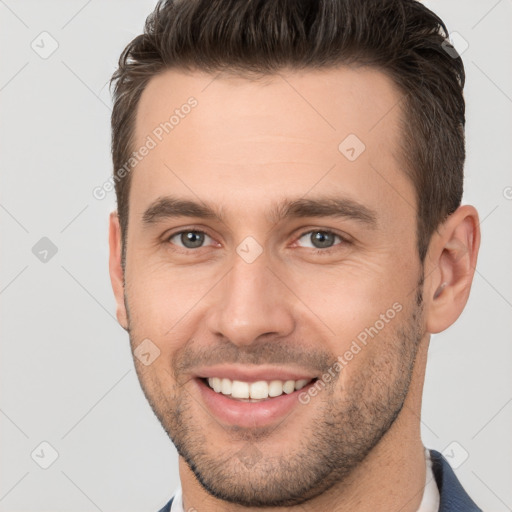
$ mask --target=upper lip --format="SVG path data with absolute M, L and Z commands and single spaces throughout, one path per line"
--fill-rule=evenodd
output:
M 207 378 L 214 377 L 247 382 L 266 381 L 279 380 L 283 381 L 292 380 L 310 380 L 318 377 L 308 372 L 289 368 L 284 368 L 272 366 L 264 366 L 260 365 L 251 367 L 245 366 L 221 365 L 202 367 L 196 370 L 195 376 L 199 378 Z

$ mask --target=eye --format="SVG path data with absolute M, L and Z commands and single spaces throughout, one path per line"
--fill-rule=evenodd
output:
M 185 230 L 173 234 L 167 237 L 166 241 L 173 244 L 186 249 L 195 249 L 200 248 L 204 242 L 206 238 L 212 240 L 212 238 L 204 232 L 196 230 Z M 174 238 L 177 241 L 173 241 Z
M 297 241 L 304 239 L 306 244 L 309 242 L 311 244 L 309 248 L 314 249 L 317 254 L 324 254 L 328 253 L 332 250 L 336 250 L 336 245 L 346 245 L 351 244 L 349 240 L 338 234 L 328 230 L 314 229 L 316 230 L 310 230 L 301 234 Z M 210 244 L 213 240 L 208 234 L 200 230 L 189 229 L 174 233 L 165 238 L 165 242 L 186 250 L 201 249 L 208 240 Z M 308 248 L 309 247 L 302 242 L 301 245 Z M 335 244 L 337 238 L 341 243 Z
M 313 244 L 310 248 L 317 249 L 316 253 L 325 253 L 335 249 L 334 243 L 336 238 L 340 240 L 341 244 L 336 245 L 341 245 L 344 243 L 350 243 L 346 239 L 339 235 L 331 231 L 316 229 L 318 230 L 311 230 L 304 233 L 296 240 L 300 241 L 303 238 Z

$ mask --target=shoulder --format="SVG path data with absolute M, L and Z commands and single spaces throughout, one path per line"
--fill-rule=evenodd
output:
M 439 512 L 483 512 L 474 502 L 466 492 L 457 478 L 453 470 L 446 459 L 441 453 L 431 449 L 430 454 L 432 462 L 432 468 L 440 494 L 440 503 Z
M 171 512 L 171 506 L 174 498 L 175 497 L 171 498 L 169 502 L 161 509 L 157 512 Z

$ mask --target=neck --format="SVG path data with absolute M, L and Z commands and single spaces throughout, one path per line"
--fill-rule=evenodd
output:
M 388 431 L 358 467 L 352 472 L 350 476 L 321 495 L 295 507 L 272 508 L 272 512 L 311 512 L 319 510 L 329 510 L 333 512 L 373 512 L 377 510 L 400 510 L 400 512 L 417 512 L 422 500 L 426 477 L 426 465 L 424 449 L 421 439 L 420 424 L 421 400 L 424 380 L 428 339 L 423 339 L 419 349 L 410 388 L 402 409 L 396 420 Z M 247 512 L 247 508 L 217 499 L 206 492 L 181 456 L 178 460 L 184 510 L 206 510 L 214 512 Z

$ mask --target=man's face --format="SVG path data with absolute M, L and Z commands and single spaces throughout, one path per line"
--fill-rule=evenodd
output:
M 407 396 L 417 350 L 424 333 L 418 286 L 422 271 L 416 248 L 416 201 L 413 187 L 399 162 L 400 95 L 387 77 L 376 70 L 340 68 L 326 71 L 288 72 L 261 82 L 170 70 L 149 81 L 138 106 L 134 150 L 152 138 L 157 143 L 132 171 L 125 279 L 125 299 L 132 350 L 145 340 L 146 353 L 161 353 L 150 365 L 134 358 L 141 385 L 159 420 L 205 489 L 218 498 L 248 506 L 292 505 L 319 494 L 349 475 L 393 424 Z M 235 389 L 265 392 L 265 384 L 250 385 L 265 380 L 278 396 L 252 402 L 211 390 L 205 381 L 209 376 L 241 381 Z M 168 197 L 212 207 L 223 220 L 189 211 L 186 215 L 170 215 L 172 208 L 154 208 L 159 200 Z M 308 380 L 302 390 L 283 392 L 274 381 Z M 314 201 L 337 200 L 337 215 L 311 207 Z M 157 129 L 177 108 L 179 120 L 168 133 Z M 279 218 L 287 202 L 305 203 Z M 181 108 L 191 96 L 198 102 L 193 108 Z

